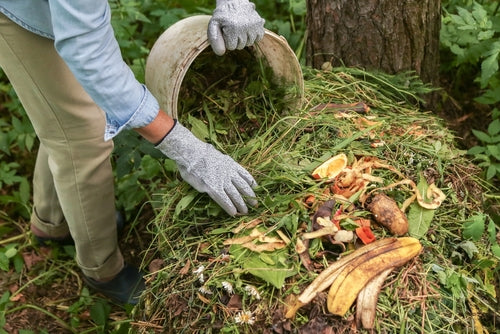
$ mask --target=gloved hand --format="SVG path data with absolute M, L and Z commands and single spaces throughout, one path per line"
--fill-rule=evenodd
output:
M 247 0 L 217 0 L 215 9 L 208 25 L 208 40 L 211 45 L 214 52 L 218 55 L 223 55 L 226 50 L 242 49 L 246 46 L 249 46 L 261 40 L 264 35 L 264 24 L 265 20 L 261 18 L 255 9 L 255 5 Z
M 180 173 L 183 179 L 200 192 L 205 192 L 223 208 L 229 215 L 244 214 L 248 212 L 246 201 L 251 205 L 257 205 L 253 188 L 258 185 L 249 172 L 227 155 L 223 154 L 211 145 L 200 140 L 177 121 L 169 134 L 156 146 L 162 153 L 176 162 Z

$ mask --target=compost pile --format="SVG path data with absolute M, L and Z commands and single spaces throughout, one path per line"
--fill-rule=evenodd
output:
M 170 173 L 156 217 L 149 227 L 154 238 L 143 262 L 149 266 L 148 288 L 135 312 L 134 325 L 139 332 L 335 333 L 359 331 L 396 332 L 470 331 L 479 326 L 495 326 L 494 269 L 499 264 L 490 253 L 491 238 L 478 243 L 463 240 L 462 233 L 464 220 L 481 210 L 482 195 L 490 191 L 475 178 L 479 171 L 454 145 L 454 137 L 439 119 L 419 107 L 420 97 L 430 90 L 415 78 L 408 75 L 394 76 L 369 73 L 358 69 L 338 68 L 323 71 L 305 69 L 305 103 L 301 109 L 288 110 L 283 100 L 288 88 L 274 86 L 268 70 L 259 62 L 252 64 L 242 52 L 237 61 L 214 64 L 218 74 L 200 73 L 202 66 L 192 65 L 196 72 L 187 75 L 180 98 L 180 118 L 201 138 L 210 142 L 246 167 L 256 177 L 259 204 L 243 217 L 228 217 L 207 195 L 198 193 L 181 180 L 175 171 Z M 476 258 L 486 260 L 480 267 L 473 263 Z

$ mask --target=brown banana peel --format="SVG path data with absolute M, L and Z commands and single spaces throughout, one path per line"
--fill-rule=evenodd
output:
M 361 290 L 374 278 L 389 268 L 393 268 L 398 267 L 404 264 L 420 253 L 422 246 L 417 238 L 407 237 L 399 238 L 388 246 L 380 247 L 373 251 L 355 259 L 342 268 L 333 282 L 330 288 L 328 296 L 327 305 L 329 312 L 335 315 L 344 316 L 350 308 Z
M 360 248 L 334 262 L 317 276 L 311 283 L 299 296 L 295 304 L 290 306 L 285 315 L 286 318 L 293 318 L 298 310 L 303 306 L 307 304 L 314 299 L 318 293 L 323 291 L 330 287 L 342 269 L 354 260 L 360 257 L 367 256 L 372 256 L 372 252 L 380 248 L 389 246 L 397 241 L 397 238 L 384 238 L 371 243 Z
M 355 317 L 358 328 L 362 327 L 365 329 L 373 329 L 375 320 L 376 308 L 377 303 L 380 292 L 385 281 L 387 277 L 394 269 L 394 267 L 390 267 L 382 272 L 371 280 L 359 293 L 357 297 L 356 308 L 356 315 Z

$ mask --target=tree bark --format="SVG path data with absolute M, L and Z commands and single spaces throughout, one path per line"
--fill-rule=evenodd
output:
M 441 6 L 441 0 L 307 0 L 307 25 L 306 64 L 319 69 L 326 62 L 330 62 L 335 66 L 356 66 L 368 69 L 378 69 L 392 74 L 413 69 L 424 81 L 435 85 L 439 85 L 439 37 Z

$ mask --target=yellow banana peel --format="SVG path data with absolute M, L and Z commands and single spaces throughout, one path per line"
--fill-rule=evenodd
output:
M 345 315 L 357 297 L 360 291 L 374 278 L 389 268 L 393 268 L 398 267 L 404 264 L 420 253 L 422 246 L 416 238 L 409 237 L 397 238 L 396 241 L 387 246 L 381 247 L 356 259 L 343 267 L 331 286 L 328 295 L 327 306 L 330 313 L 341 316 Z
M 377 240 L 356 250 L 333 263 L 316 277 L 313 281 L 299 296 L 294 304 L 289 307 L 285 315 L 286 318 L 293 318 L 299 309 L 314 299 L 318 293 L 323 291 L 330 287 L 328 299 L 328 305 L 330 312 L 341 315 L 345 314 L 356 298 L 358 294 L 370 280 L 388 268 L 392 268 L 400 266 L 419 253 L 421 249 L 421 245 L 417 239 L 409 237 L 402 238 L 386 238 Z M 364 281 L 364 283 L 356 283 L 355 277 Z M 334 305 L 339 304 L 340 309 Z M 365 273 L 366 269 L 371 271 Z M 354 289 L 354 291 L 347 291 L 350 289 Z M 369 262 L 369 266 L 364 264 Z M 330 304 L 332 308 L 330 311 Z

